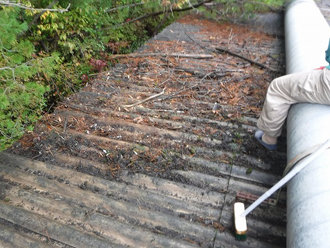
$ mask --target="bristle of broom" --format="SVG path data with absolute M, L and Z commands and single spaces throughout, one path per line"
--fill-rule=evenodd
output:
M 240 202 L 236 202 L 234 205 L 234 213 L 235 231 L 235 239 L 239 241 L 243 241 L 247 239 L 247 228 L 246 217 L 242 217 L 241 215 L 245 210 L 244 204 Z

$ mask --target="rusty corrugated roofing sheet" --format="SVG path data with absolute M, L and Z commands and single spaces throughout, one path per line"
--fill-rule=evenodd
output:
M 113 66 L 87 85 L 81 91 L 70 96 L 57 107 L 54 113 L 45 115 L 33 132 L 27 134 L 8 151 L 0 154 L 0 246 L 9 247 L 285 247 L 286 217 L 285 190 L 279 196 L 279 202 L 274 206 L 274 198 L 248 215 L 248 240 L 244 242 L 235 242 L 233 224 L 233 203 L 239 198 L 249 204 L 253 198 L 260 195 L 280 179 L 285 165 L 285 140 L 281 140 L 278 153 L 267 152 L 254 141 L 252 137 L 268 83 L 282 71 L 283 44 L 281 38 L 267 35 L 244 26 L 216 23 L 191 14 L 169 26 L 134 54 L 124 58 L 109 57 Z M 215 49 L 222 48 L 266 65 L 266 69 L 224 52 Z

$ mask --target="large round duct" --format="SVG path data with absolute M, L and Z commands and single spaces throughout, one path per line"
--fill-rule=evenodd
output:
M 322 248 L 330 247 L 328 238 L 330 237 L 330 151 L 329 149 L 318 158 L 299 173 L 288 183 L 287 190 L 287 247 L 293 248 L 312 247 Z M 294 0 L 286 7 L 285 22 L 286 56 L 286 62 L 287 74 L 313 69 L 328 64 L 325 60 L 325 51 L 328 47 L 330 34 L 330 29 L 326 21 L 313 0 Z M 300 103 L 295 105 L 290 109 L 287 121 L 287 151 L 288 161 L 290 161 L 296 156 L 310 148 L 316 145 L 324 143 L 330 136 L 330 106 L 306 103 Z

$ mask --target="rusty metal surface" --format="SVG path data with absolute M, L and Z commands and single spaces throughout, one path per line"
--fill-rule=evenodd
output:
M 244 242 L 235 242 L 233 224 L 233 204 L 238 193 L 240 200 L 246 195 L 246 205 L 250 204 L 252 198 L 260 195 L 279 180 L 285 167 L 285 139 L 281 138 L 278 153 L 267 152 L 252 139 L 256 122 L 269 81 L 283 71 L 283 42 L 280 38 L 253 31 L 246 27 L 209 21 L 198 16 L 190 15 L 169 26 L 137 51 L 138 54 L 153 54 L 148 57 L 138 56 L 116 59 L 109 57 L 113 66 L 88 83 L 81 91 L 66 98 L 53 113 L 45 115 L 33 132 L 28 133 L 10 149 L 0 155 L 0 247 L 23 247 L 27 244 L 34 247 L 284 247 L 286 228 L 285 190 L 281 191 L 278 205 L 264 204 L 248 216 L 248 240 Z M 272 69 L 264 69 L 229 54 L 216 52 L 216 47 L 221 47 L 261 63 Z M 211 54 L 212 58 L 191 58 L 187 56 L 158 56 L 154 54 Z

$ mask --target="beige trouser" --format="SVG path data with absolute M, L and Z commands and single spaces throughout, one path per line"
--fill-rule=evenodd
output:
M 257 123 L 258 128 L 263 131 L 267 135 L 273 137 L 277 137 L 281 135 L 282 129 L 290 107 L 293 104 L 300 102 L 306 102 L 324 104 L 330 105 L 330 70 L 325 68 L 321 69 L 301 72 L 280 77 L 272 81 L 268 89 L 263 108 Z

